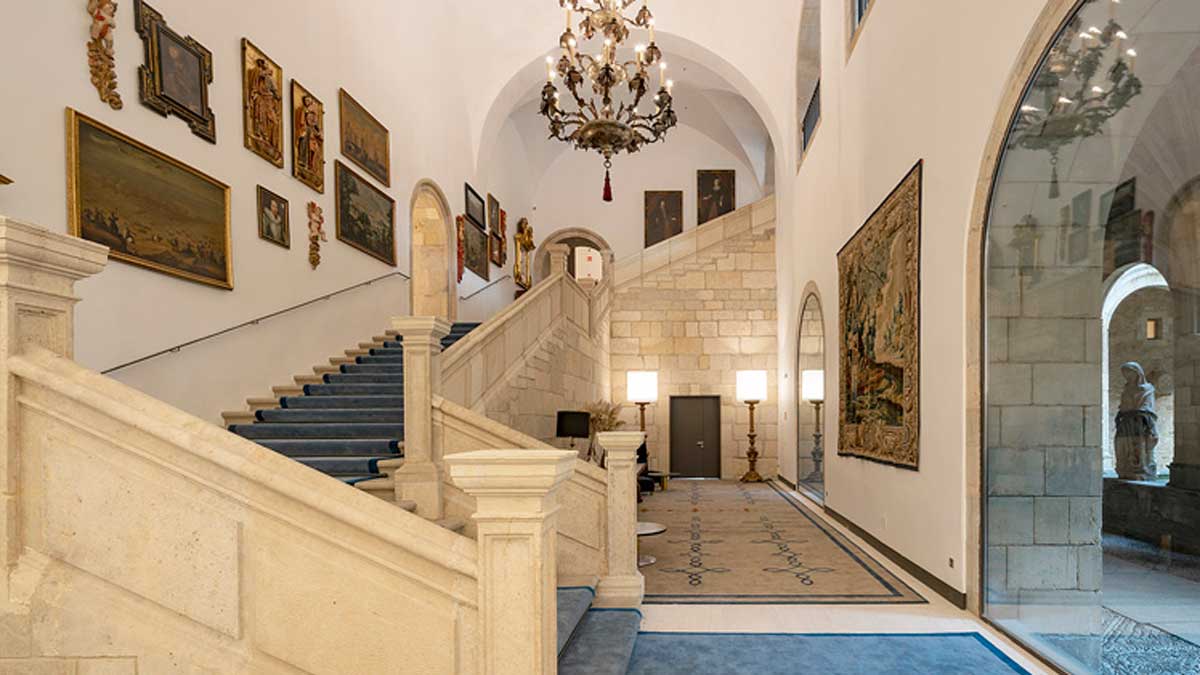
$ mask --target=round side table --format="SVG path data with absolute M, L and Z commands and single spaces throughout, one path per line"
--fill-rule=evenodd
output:
M 655 536 L 666 532 L 667 528 L 664 524 L 649 522 L 643 522 L 639 521 L 637 524 L 637 534 L 639 543 L 638 568 L 655 564 L 657 561 L 654 556 L 640 554 L 640 541 L 642 537 Z

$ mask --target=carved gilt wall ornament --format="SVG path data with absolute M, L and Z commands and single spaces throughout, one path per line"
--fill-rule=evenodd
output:
M 838 455 L 856 457 L 916 470 L 919 466 L 919 301 L 920 241 L 923 164 L 919 162 L 838 254 L 840 343 Z
M 535 248 L 533 229 L 527 218 L 521 218 L 516 227 L 514 238 L 515 249 L 514 254 L 514 279 L 518 287 L 528 290 L 532 285 L 532 253 Z
M 307 206 L 309 237 L 309 260 L 311 267 L 315 270 L 321 262 L 320 251 L 320 243 L 328 241 L 323 227 L 324 221 L 322 208 L 315 202 L 309 202 Z
M 89 0 L 86 8 L 91 19 L 90 38 L 88 44 L 88 61 L 91 81 L 97 90 L 101 100 L 115 110 L 120 110 L 123 106 L 123 102 L 117 90 L 117 81 L 114 59 L 114 46 L 115 16 L 117 9 L 117 4 L 111 0 Z
M 324 169 L 325 163 L 324 144 L 325 136 L 323 103 L 293 78 L 291 88 L 292 121 L 293 177 L 319 193 L 324 193 Z
M 164 116 L 175 115 L 187 122 L 193 133 L 212 143 L 216 144 L 215 115 L 209 106 L 208 89 L 213 80 L 212 53 L 189 36 L 181 36 L 168 27 L 162 15 L 141 0 L 134 0 L 136 28 L 144 44 L 145 64 L 139 68 L 139 94 L 143 104 Z
M 13 183 L 12 179 L 10 179 L 2 174 L 0 174 L 0 186 L 8 185 Z
M 283 103 L 283 69 L 247 39 L 242 38 L 243 106 L 244 146 L 278 168 L 284 167 L 284 129 L 285 123 Z

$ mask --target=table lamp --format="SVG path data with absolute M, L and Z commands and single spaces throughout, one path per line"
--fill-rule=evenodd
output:
M 627 394 L 629 401 L 639 406 L 639 416 L 640 428 L 641 432 L 646 432 L 645 409 L 648 404 L 656 402 L 658 398 L 658 373 L 654 371 L 627 371 Z
M 804 370 L 801 375 L 801 398 L 815 406 L 815 421 L 814 444 L 811 457 L 814 463 L 814 470 L 807 479 L 811 480 L 819 479 L 822 475 L 823 454 L 822 437 L 822 419 L 821 410 L 824 398 L 824 370 Z

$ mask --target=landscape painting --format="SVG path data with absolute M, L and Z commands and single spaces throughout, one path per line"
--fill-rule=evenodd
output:
M 923 163 L 917 165 L 839 253 L 840 386 L 838 455 L 858 457 L 914 470 L 919 468 L 919 299 L 920 243 Z
M 339 240 L 392 266 L 396 265 L 395 236 L 395 201 L 339 161 L 335 161 L 335 180 L 337 201 L 336 210 L 336 233 Z
M 698 218 L 698 224 L 703 224 L 733 211 L 736 207 L 736 188 L 735 184 L 736 174 L 735 170 L 701 170 L 697 172 Z
M 227 185 L 69 108 L 68 112 L 68 188 L 71 231 L 76 236 L 108 246 L 111 258 L 179 277 L 227 289 L 233 289 L 229 223 L 230 190 Z
M 343 89 L 339 89 L 339 119 L 342 154 L 384 185 L 390 187 L 390 150 L 388 130 L 360 104 Z
M 644 244 L 647 248 L 681 233 L 683 228 L 683 191 L 646 191 L 644 197 Z
M 486 231 L 473 223 L 468 222 L 464 228 L 464 266 L 485 281 L 490 281 L 489 237 Z

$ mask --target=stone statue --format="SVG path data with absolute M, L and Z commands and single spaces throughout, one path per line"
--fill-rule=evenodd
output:
M 1115 448 L 1116 472 L 1121 479 L 1149 481 L 1157 479 L 1157 470 L 1153 453 L 1159 439 L 1156 427 L 1157 416 L 1155 412 L 1155 387 L 1148 382 L 1143 368 L 1137 362 L 1127 362 L 1120 367 L 1125 380 L 1116 421 Z

